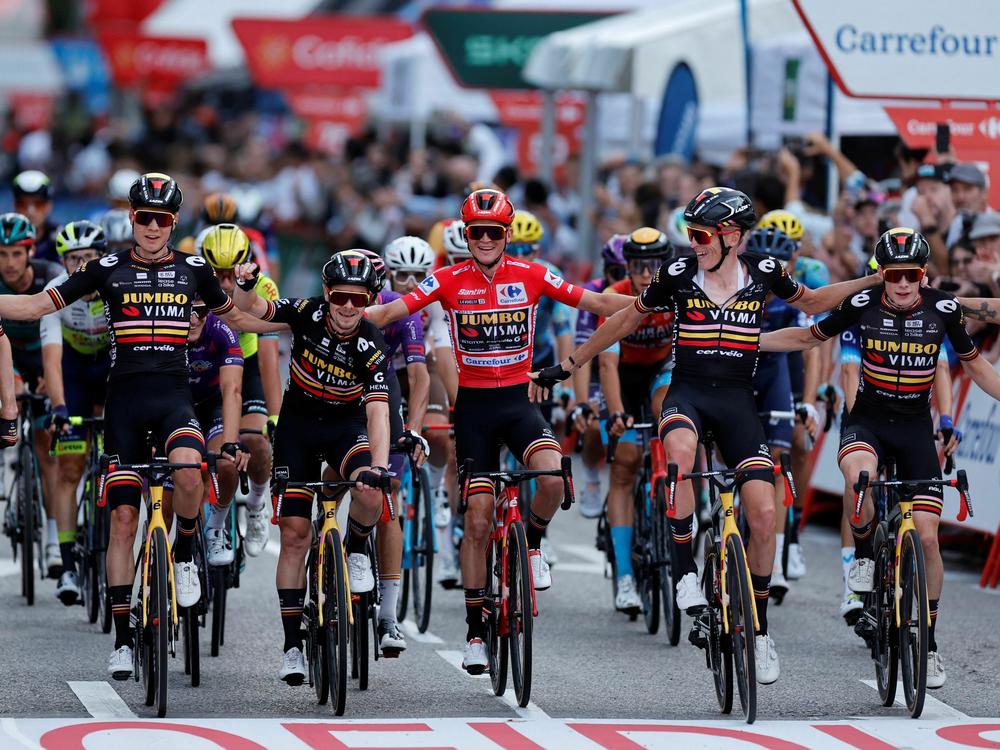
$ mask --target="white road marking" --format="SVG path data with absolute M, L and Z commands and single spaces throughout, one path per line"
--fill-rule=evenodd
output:
M 561 544 L 557 546 L 558 550 L 567 552 L 592 564 L 600 566 L 602 571 L 607 559 L 604 553 L 598 550 L 591 545 L 573 544 Z
M 109 683 L 98 681 L 69 681 L 68 684 L 90 715 L 97 719 L 116 719 L 137 718 L 135 714 Z
M 925 696 L 924 709 L 919 719 L 931 721 L 949 719 L 969 719 L 967 715 L 949 706 L 943 702 L 931 696 L 929 689 Z M 906 708 L 902 685 L 898 685 L 895 705 Z M 877 691 L 878 687 L 875 680 L 861 680 L 864 684 Z
M 44 750 L 38 743 L 24 735 L 16 725 L 16 721 L 11 718 L 0 719 L 0 730 L 9 737 L 19 744 L 19 746 L 30 750 Z
M 5 559 L 0 559 L 0 577 L 5 577 L 21 573 L 21 565 L 20 561 L 15 562 L 11 559 Z
M 525 708 L 518 706 L 516 695 L 513 689 L 508 689 L 503 696 L 498 696 L 499 699 L 513 709 L 518 716 L 523 719 L 551 719 L 548 715 L 534 703 L 530 701 Z M 462 668 L 463 651 L 439 650 L 435 652 L 463 674 L 474 679 L 488 679 L 490 674 L 470 675 Z M 492 686 L 489 690 L 492 694 Z
M 604 573 L 604 566 L 591 563 L 561 562 L 553 567 L 553 570 L 557 571 L 555 575 L 558 575 L 564 572 L 581 573 L 590 574 L 603 577 Z
M 438 644 L 445 643 L 442 639 L 429 631 L 422 633 L 418 630 L 416 624 L 409 620 L 404 620 L 399 624 L 407 637 L 412 639 L 418 642 Z

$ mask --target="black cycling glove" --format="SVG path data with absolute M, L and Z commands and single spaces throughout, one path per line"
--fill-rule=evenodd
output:
M 535 384 L 539 387 L 545 389 L 550 390 L 558 383 L 569 379 L 572 373 L 566 370 L 562 366 L 560 362 L 555 365 L 544 368 L 538 372 L 534 380 Z
M 370 488 L 388 491 L 390 474 L 387 468 L 383 467 L 373 467 L 363 471 L 357 476 L 357 481 Z

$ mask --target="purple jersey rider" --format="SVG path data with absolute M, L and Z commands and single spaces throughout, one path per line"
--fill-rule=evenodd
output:
M 207 442 L 222 432 L 222 394 L 220 386 L 220 370 L 226 366 L 244 366 L 243 354 L 236 334 L 221 320 L 209 312 L 199 338 L 188 346 L 189 382 L 196 414 Z

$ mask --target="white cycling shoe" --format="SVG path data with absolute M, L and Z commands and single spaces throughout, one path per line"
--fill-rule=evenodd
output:
M 471 675 L 480 675 L 489 669 L 489 661 L 486 647 L 482 639 L 478 638 L 473 638 L 467 642 L 461 667 Z
M 697 574 L 693 572 L 689 572 L 682 576 L 676 585 L 676 603 L 679 610 L 686 612 L 693 609 L 703 609 L 709 605 L 699 585 Z
M 283 657 L 282 666 L 279 672 L 279 678 L 291 686 L 299 686 L 304 682 L 306 675 L 306 667 L 303 653 L 300 648 L 294 647 L 284 653 Z
M 347 565 L 351 593 L 366 593 L 373 590 L 375 583 L 370 560 L 367 554 L 359 553 L 347 554 Z
M 754 641 L 755 653 L 756 675 L 758 683 L 765 685 L 771 684 L 778 680 L 780 674 L 779 661 L 773 641 L 769 635 L 756 635 Z
M 269 539 L 270 514 L 266 503 L 258 509 L 248 509 L 246 533 L 244 537 L 244 543 L 247 554 L 252 557 L 260 555 L 266 547 Z
M 943 686 L 946 681 L 946 675 L 944 666 L 940 654 L 935 651 L 928 651 L 926 687 L 930 689 L 937 689 Z
M 790 580 L 797 580 L 802 578 L 806 575 L 807 569 L 804 555 L 801 544 L 797 543 L 790 543 L 788 550 L 787 577 Z
M 109 658 L 107 672 L 114 679 L 120 681 L 128 680 L 133 674 L 134 665 L 133 648 L 127 645 L 124 645 L 113 651 Z
M 207 561 L 210 566 L 221 566 L 230 565 L 235 558 L 233 546 L 226 533 L 223 529 L 207 529 L 206 533 Z
M 183 608 L 187 608 L 195 606 L 201 598 L 201 589 L 197 565 L 192 561 L 186 562 L 174 563 L 174 571 L 177 606 Z
M 628 613 L 635 613 L 642 609 L 642 602 L 636 589 L 633 576 L 629 575 L 624 575 L 619 578 L 617 582 L 617 591 L 615 599 L 615 607 L 617 611 Z
M 858 593 L 870 593 L 873 589 L 874 567 L 874 560 L 863 558 L 856 558 L 852 563 L 848 575 L 848 585 L 851 591 Z
M 531 549 L 528 553 L 534 587 L 535 591 L 543 591 L 550 588 L 552 582 L 549 563 L 545 559 L 541 549 Z

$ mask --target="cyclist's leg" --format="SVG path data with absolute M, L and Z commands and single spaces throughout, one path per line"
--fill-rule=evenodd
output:
M 271 443 L 264 434 L 245 434 L 240 436 L 240 441 L 249 449 L 251 456 L 247 467 L 250 489 L 246 504 L 250 510 L 259 510 L 265 505 L 271 466 Z M 241 429 L 254 430 L 262 430 L 267 422 L 268 415 L 259 368 L 258 356 L 254 356 L 245 360 L 242 387 L 243 406 L 242 410 Z
M 663 403 L 658 434 L 664 446 L 668 462 L 677 464 L 679 473 L 692 472 L 695 463 L 698 445 L 698 439 L 702 429 L 701 418 L 693 400 L 693 389 L 686 384 L 674 382 Z M 692 548 L 693 522 L 695 505 L 692 482 L 678 482 L 674 495 L 675 515 L 668 520 L 678 565 L 677 579 L 697 574 L 697 566 L 694 560 Z
M 758 372 L 754 380 L 758 413 L 778 411 L 789 412 L 794 410 L 787 359 L 782 357 L 766 370 Z M 760 418 L 772 460 L 777 465 L 780 461 L 781 455 L 791 449 L 792 441 L 793 421 L 786 419 L 770 419 Z M 775 550 L 771 576 L 779 576 L 780 583 L 784 586 L 784 576 L 782 568 L 782 553 L 787 512 L 784 506 L 785 492 L 784 481 L 774 483 L 775 539 Z
M 379 585 L 380 603 L 378 619 L 380 623 L 396 623 L 396 604 L 400 589 L 402 558 L 402 528 L 398 519 L 390 519 L 388 512 L 383 512 L 380 517 L 376 539 L 377 560 L 379 569 Z M 390 375 L 389 381 L 390 389 L 389 410 L 390 444 L 395 446 L 403 434 L 402 396 L 398 380 Z M 405 456 L 401 454 L 390 454 L 389 467 L 393 474 L 392 487 L 394 507 L 399 511 L 398 494 Z
M 465 598 L 467 630 L 466 641 L 485 639 L 485 629 L 482 614 L 485 593 L 487 548 L 494 523 L 495 488 L 491 481 L 480 479 L 469 482 L 464 519 L 464 534 L 460 552 L 460 562 Z M 460 387 L 453 415 L 455 428 L 457 460 L 461 466 L 468 459 L 472 459 L 474 471 L 496 471 L 499 467 L 499 431 L 496 424 L 498 415 L 509 402 L 510 394 L 498 394 L 496 390 Z
M 861 404 L 855 404 L 855 408 L 849 416 L 842 431 L 838 462 L 845 481 L 844 510 L 849 520 L 855 548 L 855 561 L 852 565 L 852 570 L 856 569 L 861 561 L 871 561 L 873 556 L 872 539 L 875 525 L 874 508 L 870 492 L 866 493 L 859 520 L 854 520 L 855 500 L 854 488 L 862 471 L 868 472 L 869 479 L 876 479 L 882 447 L 878 434 L 877 415 L 869 416 Z

